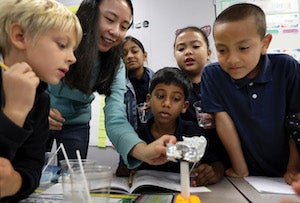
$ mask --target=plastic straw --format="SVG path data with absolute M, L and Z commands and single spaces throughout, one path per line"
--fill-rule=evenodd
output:
M 70 171 L 72 171 L 73 170 L 70 164 L 66 151 L 64 147 L 63 143 L 60 143 L 60 146 L 62 151 L 67 164 Z
M 91 198 L 90 195 L 87 181 L 84 171 L 82 162 L 79 150 L 76 150 L 76 153 L 78 160 L 80 168 L 83 178 L 83 180 L 86 191 L 88 199 L 88 202 L 91 202 Z
M 42 173 L 46 171 L 47 168 L 50 164 L 54 158 L 57 154 L 58 152 L 61 148 L 61 146 L 59 146 L 52 156 L 48 159 L 48 161 L 46 165 L 42 171 Z
M 196 162 L 194 163 L 193 164 L 191 168 L 189 173 L 190 173 L 191 176 L 192 171 L 196 165 L 198 163 Z

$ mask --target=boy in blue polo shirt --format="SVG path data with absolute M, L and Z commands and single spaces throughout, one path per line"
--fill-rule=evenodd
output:
M 243 3 L 233 5 L 224 10 L 216 19 L 213 26 L 213 35 L 219 62 L 207 66 L 203 71 L 201 88 L 203 109 L 207 112 L 215 113 L 217 132 L 229 155 L 232 167 L 225 171 L 228 176 L 239 177 L 251 175 L 274 176 L 284 176 L 287 182 L 291 183 L 300 166 L 299 157 L 294 141 L 289 136 L 285 128 L 285 119 L 287 114 L 296 114 L 299 120 L 300 114 L 300 67 L 298 62 L 290 56 L 282 54 L 265 54 L 273 36 L 266 33 L 266 26 L 265 15 L 261 8 L 252 4 Z

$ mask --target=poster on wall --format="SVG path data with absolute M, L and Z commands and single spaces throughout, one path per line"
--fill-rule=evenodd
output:
M 263 9 L 266 15 L 267 27 L 267 32 L 273 35 L 272 41 L 268 50 L 269 53 L 285 53 L 290 55 L 297 59 L 300 63 L 300 12 L 299 8 L 300 4 L 300 0 L 216 0 L 216 9 L 217 15 L 223 10 L 229 6 L 238 3 L 252 3 L 259 6 Z

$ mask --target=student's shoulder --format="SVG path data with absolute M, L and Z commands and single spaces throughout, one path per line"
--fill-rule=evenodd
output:
M 274 70 L 280 74 L 287 74 L 291 76 L 297 74 L 295 75 L 299 74 L 300 68 L 300 64 L 295 58 L 290 55 L 286 54 L 267 54 L 268 58 L 267 61 L 266 66 L 269 67 Z
M 204 73 L 210 74 L 213 73 L 222 73 L 224 72 L 221 67 L 219 62 L 214 62 L 209 64 L 208 64 L 204 67 L 203 72 Z
M 221 69 L 220 63 L 216 61 L 216 62 L 209 63 L 206 65 L 205 65 L 204 69 L 208 68 L 211 69 Z
M 280 62 L 287 63 L 285 62 L 299 64 L 299 62 L 294 58 L 290 55 L 288 54 L 283 54 L 279 53 L 277 54 L 267 54 L 268 57 L 270 61 L 274 63 Z

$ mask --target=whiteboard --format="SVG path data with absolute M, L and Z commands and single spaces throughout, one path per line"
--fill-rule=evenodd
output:
M 271 33 L 273 37 L 270 45 L 268 51 L 270 53 L 285 53 L 289 54 L 293 57 L 300 62 L 300 10 L 299 12 L 300 4 L 300 0 L 216 0 L 216 16 L 223 10 L 231 5 L 238 3 L 252 3 L 261 7 L 264 11 L 266 15 L 267 29 L 267 33 Z

